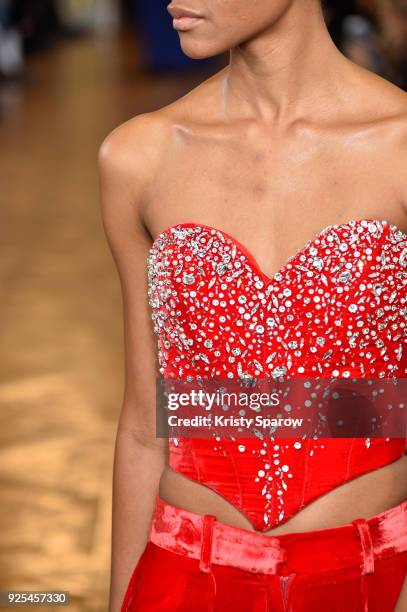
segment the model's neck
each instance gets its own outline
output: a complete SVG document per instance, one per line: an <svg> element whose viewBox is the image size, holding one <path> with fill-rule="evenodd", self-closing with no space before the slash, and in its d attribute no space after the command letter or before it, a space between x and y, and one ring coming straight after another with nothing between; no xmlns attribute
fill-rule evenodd
<svg viewBox="0 0 407 612"><path fill-rule="evenodd" d="M294 2L277 23L251 40L232 49L230 53L230 62L225 72L224 89L224 113L230 117L236 114L257 117L266 122L291 117L300 116L315 104L315 100L335 96L339 88L338 75L349 63L335 46L328 32L319 3L312 0Z"/></svg>

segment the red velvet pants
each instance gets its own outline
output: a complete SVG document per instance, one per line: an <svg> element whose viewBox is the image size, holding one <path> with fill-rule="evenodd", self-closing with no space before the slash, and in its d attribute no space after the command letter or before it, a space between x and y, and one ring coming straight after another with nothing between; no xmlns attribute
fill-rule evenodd
<svg viewBox="0 0 407 612"><path fill-rule="evenodd" d="M407 502L367 520L358 519L347 525L325 530L281 535L271 537L228 526L219 522L211 515L197 515L171 505L158 498L148 543L131 576L121 608L122 612L373 612L393 612L407 573Z"/></svg>

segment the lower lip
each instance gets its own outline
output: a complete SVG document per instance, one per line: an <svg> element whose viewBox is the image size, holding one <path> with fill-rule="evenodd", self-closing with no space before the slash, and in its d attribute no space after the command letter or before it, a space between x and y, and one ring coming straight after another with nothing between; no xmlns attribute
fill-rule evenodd
<svg viewBox="0 0 407 612"><path fill-rule="evenodd" d="M198 17L190 17L187 16L179 18L173 18L173 29L180 31L187 31L195 27L198 23L202 21L202 18Z"/></svg>

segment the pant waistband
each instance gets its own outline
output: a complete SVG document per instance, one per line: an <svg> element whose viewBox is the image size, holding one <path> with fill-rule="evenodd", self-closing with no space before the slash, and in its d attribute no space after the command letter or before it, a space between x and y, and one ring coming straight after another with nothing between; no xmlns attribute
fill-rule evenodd
<svg viewBox="0 0 407 612"><path fill-rule="evenodd" d="M287 575L291 573L315 573L359 566L363 575L374 572L375 562L389 557L407 550L407 501L373 517L367 519L359 518L346 525L317 531L285 534L276 536L269 536L230 526L220 522L213 515L199 515L174 506L157 497L149 538L151 542L167 550L189 558L199 560L201 571L209 571L212 563L241 569L252 573Z"/></svg>

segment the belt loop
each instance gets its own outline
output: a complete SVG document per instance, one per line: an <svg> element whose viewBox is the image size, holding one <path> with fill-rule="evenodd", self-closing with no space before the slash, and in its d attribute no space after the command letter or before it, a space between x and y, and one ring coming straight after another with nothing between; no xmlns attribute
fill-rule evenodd
<svg viewBox="0 0 407 612"><path fill-rule="evenodd" d="M199 564L200 570L207 573L211 571L211 563L212 541L213 529L216 517L212 515L203 515L202 532L201 546L200 557L200 562Z"/></svg>
<svg viewBox="0 0 407 612"><path fill-rule="evenodd" d="M369 526L368 522L364 519L355 519L352 523L357 528L360 540L362 550L363 560L362 571L362 575L374 573L374 552L373 543Z"/></svg>
<svg viewBox="0 0 407 612"><path fill-rule="evenodd" d="M360 540L362 550L363 560L361 571L361 592L363 607L363 612L369 612L369 595L368 574L374 574L374 551L372 538L368 522L364 519L355 519L352 523L357 528Z"/></svg>

